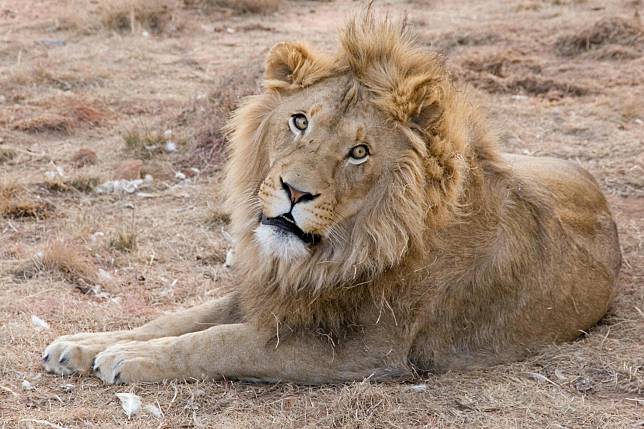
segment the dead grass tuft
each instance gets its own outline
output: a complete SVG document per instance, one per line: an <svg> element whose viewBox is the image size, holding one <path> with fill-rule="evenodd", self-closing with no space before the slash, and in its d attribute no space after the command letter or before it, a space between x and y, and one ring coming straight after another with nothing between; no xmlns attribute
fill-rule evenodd
<svg viewBox="0 0 644 429"><path fill-rule="evenodd" d="M589 54L592 58L600 61L631 60L639 58L641 54L638 50L631 47L628 47L616 45L607 45L609 46L602 47L596 50Z"/></svg>
<svg viewBox="0 0 644 429"><path fill-rule="evenodd" d="M57 273L62 275L66 280L79 286L92 285L96 283L97 277L97 268L83 253L80 248L71 243L58 240L47 244L42 252L40 252L34 257L20 265L14 273L17 277L24 278L32 278L42 272Z"/></svg>
<svg viewBox="0 0 644 429"><path fill-rule="evenodd" d="M208 212L205 221L207 225L217 226L224 225L230 223L230 214L224 211L219 208L211 208Z"/></svg>
<svg viewBox="0 0 644 429"><path fill-rule="evenodd" d="M10 161L16 157L17 153L16 151L10 148L2 147L0 145L0 164L6 163L6 162Z"/></svg>
<svg viewBox="0 0 644 429"><path fill-rule="evenodd" d="M16 130L31 133L51 132L68 134L70 132L74 125L73 119L69 116L48 112L43 112L36 115L16 122L13 127Z"/></svg>
<svg viewBox="0 0 644 429"><path fill-rule="evenodd" d="M98 177L86 175L80 175L67 179L54 179L48 180L43 183L43 187L52 192L69 192L76 191L86 193L92 193L101 180Z"/></svg>
<svg viewBox="0 0 644 429"><path fill-rule="evenodd" d="M137 234L130 230L120 230L115 233L110 240L109 244L111 248L115 249L119 251L127 253L131 252L137 248Z"/></svg>
<svg viewBox="0 0 644 429"><path fill-rule="evenodd" d="M88 165L92 165L96 164L97 158L96 152L94 150L87 148L81 148L72 156L71 161L74 166L78 168L83 167Z"/></svg>
<svg viewBox="0 0 644 429"><path fill-rule="evenodd" d="M578 82L574 83L563 80L544 78L540 76L542 69L542 65L530 57L526 57L510 52L498 52L490 55L482 55L476 54L468 56L462 61L459 68L455 71L457 76L471 83L476 87L492 93L521 93L534 96L544 96L550 99L555 99L567 96L581 96L593 93L592 88L585 86Z"/></svg>
<svg viewBox="0 0 644 429"><path fill-rule="evenodd" d="M550 79L545 79L534 76L528 76L524 78L512 79L506 86L508 92L524 92L530 95L547 95L551 98L557 98L560 96L581 96L591 94L591 89L580 85L569 82Z"/></svg>
<svg viewBox="0 0 644 429"><path fill-rule="evenodd" d="M42 219L46 218L50 215L54 208L52 204L46 201L40 199L36 199L26 195L26 191L23 187L13 183L0 184L0 215L7 218L19 219L22 218L31 218Z"/></svg>
<svg viewBox="0 0 644 429"><path fill-rule="evenodd" d="M101 3L99 10L102 25L109 30L120 32L134 32L140 29L144 29L154 33L161 33L171 20L171 14L172 2L161 0L108 0Z"/></svg>
<svg viewBox="0 0 644 429"><path fill-rule="evenodd" d="M623 100L620 107L620 112L623 118L628 120L639 119L644 118L644 101L640 97L632 96L624 99Z"/></svg>
<svg viewBox="0 0 644 429"><path fill-rule="evenodd" d="M576 56L582 53L608 45L635 46L641 44L644 39L644 35L641 24L634 20L629 20L619 17L610 17L601 19L592 25L572 34L565 35L558 38L555 44L555 49L557 53L563 56Z"/></svg>
<svg viewBox="0 0 644 429"><path fill-rule="evenodd" d="M157 154L163 153L163 148L167 140L164 135L147 127L136 127L128 130L123 137L126 150L133 156L138 159L148 159Z"/></svg>
<svg viewBox="0 0 644 429"><path fill-rule="evenodd" d="M93 192L96 187L100 183L100 179L96 176L82 175L78 175L68 180L68 185L72 188L80 192L88 193Z"/></svg>
<svg viewBox="0 0 644 429"><path fill-rule="evenodd" d="M275 12L278 10L283 0L187 0L186 3L196 5L203 9L222 8L238 14L267 14Z"/></svg>
<svg viewBox="0 0 644 429"><path fill-rule="evenodd" d="M459 47L466 47L492 45L499 43L503 40L500 33L488 31L456 31L452 32L442 33L429 38L428 42L432 47L432 48L442 52L450 52Z"/></svg>
<svg viewBox="0 0 644 429"><path fill-rule="evenodd" d="M68 134L75 128L99 126L111 115L91 101L66 96L62 99L56 97L40 102L36 105L18 109L15 113L15 118L0 120L0 122L11 122L13 129L29 133L39 133L48 132Z"/></svg>

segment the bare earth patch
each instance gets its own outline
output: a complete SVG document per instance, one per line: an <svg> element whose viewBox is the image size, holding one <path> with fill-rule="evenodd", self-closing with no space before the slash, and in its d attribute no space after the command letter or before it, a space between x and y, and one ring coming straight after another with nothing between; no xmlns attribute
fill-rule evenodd
<svg viewBox="0 0 644 429"><path fill-rule="evenodd" d="M113 387L87 376L58 377L42 373L40 361L43 347L60 334L132 328L164 312L185 308L219 296L235 286L235 278L226 267L228 214L221 207L220 189L227 142L221 128L241 98L258 91L263 58L272 44L284 40L309 40L321 49L334 49L336 29L362 4L354 1L250 0L239 2L213 0L114 0L97 2L86 0L9 0L0 3L0 344L0 428L30 428L329 427L639 428L644 420L644 92L644 52L640 2L606 1L377 1L377 8L399 17L405 12L429 48L441 50L457 78L475 87L506 151L572 159L591 171L607 194L617 220L624 259L616 301L601 323L572 343L546 348L524 362L473 371L431 375L399 383L360 382L336 386L263 385L195 380ZM142 412L127 418L115 393L135 393L142 398ZM126 160L138 160L135 180L111 183ZM145 412L145 405L154 405L161 413Z"/></svg>

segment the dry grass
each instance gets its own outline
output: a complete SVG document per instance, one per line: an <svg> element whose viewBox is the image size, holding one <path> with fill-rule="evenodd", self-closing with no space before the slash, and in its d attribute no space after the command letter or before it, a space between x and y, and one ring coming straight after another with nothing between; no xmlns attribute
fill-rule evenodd
<svg viewBox="0 0 644 429"><path fill-rule="evenodd" d="M123 32L133 32L139 29L145 29L152 32L158 33L162 32L170 19L169 13L171 2L167 1L151 0L109 0L101 3L100 10L102 23L108 30Z"/></svg>
<svg viewBox="0 0 644 429"><path fill-rule="evenodd" d="M97 160L96 152L88 148L81 147L76 153L72 156L71 161L75 167L79 168L82 167L96 164Z"/></svg>
<svg viewBox="0 0 644 429"><path fill-rule="evenodd" d="M0 114L0 122L9 125L15 130L31 133L39 133L48 132L70 134L75 128L88 127L96 127L101 125L110 117L109 113L101 109L96 103L71 96L57 97L38 102L31 106L16 109L10 118L3 118Z"/></svg>
<svg viewBox="0 0 644 429"><path fill-rule="evenodd" d="M149 159L155 155L160 154L164 152L164 146L168 140L162 133L153 130L148 127L135 127L128 130L123 137L126 150L132 157L139 159Z"/></svg>
<svg viewBox="0 0 644 429"><path fill-rule="evenodd" d="M109 243L111 248L119 251L128 253L134 251L137 247L137 235L134 231L127 229L116 231L111 238Z"/></svg>
<svg viewBox="0 0 644 429"><path fill-rule="evenodd" d="M606 194L617 220L624 259L618 294L608 317L575 342L545 348L525 361L480 370L421 376L412 382L380 383L366 381L328 386L197 381L110 387L89 376L58 377L41 372L40 351L59 334L133 328L163 313L198 304L239 286L233 272L222 266L229 245L224 234L229 219L220 202L222 162L227 146L220 128L243 96L257 91L263 58L270 46L281 40L309 40L329 51L335 48L335 29L358 4L350 0L322 2L284 0L279 12L261 16L213 7L209 13L182 0L170 1L162 31L145 38L151 21L141 15L109 30L104 17L143 3L159 11L152 2L120 2L85 0L38 1L22 0L1 11L0 27L9 35L0 43L0 140L18 155L0 167L0 427L23 429L46 427L146 428L215 427L238 428L408 428L637 428L642 422L644 310L644 171L641 145L644 91L640 46L605 42L573 58L561 56L553 48L554 41L605 16L629 16L634 2L512 1L473 0L466 2L380 2L376 5L398 16L406 8L422 39L449 54L447 63L460 69L460 78L486 91L480 98L502 137L503 150L572 159L591 171ZM69 182L79 176L112 178L117 167L134 153L125 149L119 130L128 130L139 124L134 152L146 157L141 172L155 176L154 186L142 195L90 193L91 180L81 195ZM145 413L126 419L113 393L137 392L147 404L158 403L164 415L157 419ZM186 140L187 147L172 156L160 154L158 132L154 150L145 149L146 130L169 130ZM62 180L68 192L51 192L40 186L53 165L81 169ZM62 128L47 120L42 132L13 125L46 114L58 114L70 122ZM71 112L66 103L78 100L96 109L101 117ZM47 321L51 329L38 332L29 320L32 313ZM194 172L190 166L202 170L187 180L175 180L175 171ZM96 165L93 156L75 158L81 147L99 154ZM569 82L593 93L579 98ZM43 40L65 40L65 46L45 45ZM171 31L183 21L192 31ZM22 380L31 381L34 390L23 390ZM66 26L63 14L77 22ZM97 282L110 293L94 287Z"/></svg>
<svg viewBox="0 0 644 429"><path fill-rule="evenodd" d="M6 218L15 219L27 218L44 219L51 215L54 207L50 202L36 198L28 193L24 187L12 182L0 184L0 215Z"/></svg>
<svg viewBox="0 0 644 429"><path fill-rule="evenodd" d="M230 221L230 214L224 211L218 207L213 207L208 211L206 219L206 224L213 226L219 226L228 224Z"/></svg>
<svg viewBox="0 0 644 429"><path fill-rule="evenodd" d="M74 191L86 193L90 193L93 192L100 182L99 178L95 176L85 175L81 174L70 178L63 179L59 178L46 180L43 184L43 187L50 191L57 192L70 192Z"/></svg>
<svg viewBox="0 0 644 429"><path fill-rule="evenodd" d="M100 2L89 2L85 0L72 0L63 7L63 11L57 22L59 29L71 29L88 34L104 30L122 33L136 33L144 30L153 33L160 33L167 29L173 20L172 11L178 2L171 0L104 0Z"/></svg>
<svg viewBox="0 0 644 429"><path fill-rule="evenodd" d="M16 130L32 133L51 132L68 134L74 127L74 122L72 117L56 113L46 112L37 113L28 118L22 119L14 123L13 128Z"/></svg>
<svg viewBox="0 0 644 429"><path fill-rule="evenodd" d="M557 53L564 56L573 56L611 44L626 46L639 46L644 40L644 35L641 23L633 19L630 20L618 17L610 17L601 19L592 25L581 30L575 33L562 36L557 39L555 46Z"/></svg>
<svg viewBox="0 0 644 429"><path fill-rule="evenodd" d="M542 77L543 66L535 59L512 52L501 51L486 55L482 55L476 52L471 55L465 57L456 70L457 76L479 88L492 93L528 94L534 96L543 96L549 99L583 96L594 93L592 88L579 82L572 82L559 78L546 78Z"/></svg>
<svg viewBox="0 0 644 429"><path fill-rule="evenodd" d="M188 154L176 163L181 168L197 167L207 172L212 171L223 160L225 144L225 138L222 129L234 109L238 107L241 99L258 91L262 73L262 67L260 62L252 62L233 74L222 77L214 90L210 91L207 97L194 100L176 119L177 127L189 129L189 135L186 139L189 143Z"/></svg>
<svg viewBox="0 0 644 429"><path fill-rule="evenodd" d="M280 0L188 0L189 3L197 4L203 8L223 8L231 11L235 13L248 14L267 14L276 12L284 1Z"/></svg>
<svg viewBox="0 0 644 429"><path fill-rule="evenodd" d="M97 283L97 268L76 244L63 241L57 240L51 242L46 245L43 251L37 254L29 260L21 264L14 272L17 277L24 279L28 279L45 272L52 274L60 274L68 281L83 289L90 288Z"/></svg>
<svg viewBox="0 0 644 429"><path fill-rule="evenodd" d="M6 163L10 161L16 157L17 153L16 151L10 148L0 146L0 164Z"/></svg>
<svg viewBox="0 0 644 429"><path fill-rule="evenodd" d="M623 118L628 120L639 119L644 119L644 101L642 98L634 96L629 96L622 100L620 107L620 111Z"/></svg>

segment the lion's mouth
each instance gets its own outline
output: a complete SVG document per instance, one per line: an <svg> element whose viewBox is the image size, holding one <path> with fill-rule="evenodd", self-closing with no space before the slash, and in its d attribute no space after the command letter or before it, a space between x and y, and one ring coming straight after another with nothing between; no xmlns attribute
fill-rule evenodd
<svg viewBox="0 0 644 429"><path fill-rule="evenodd" d="M260 220L261 224L276 227L281 231L295 235L297 237L306 244L314 245L318 243L321 237L319 235L305 232L298 226L290 213L287 213L276 217L270 218L262 214Z"/></svg>

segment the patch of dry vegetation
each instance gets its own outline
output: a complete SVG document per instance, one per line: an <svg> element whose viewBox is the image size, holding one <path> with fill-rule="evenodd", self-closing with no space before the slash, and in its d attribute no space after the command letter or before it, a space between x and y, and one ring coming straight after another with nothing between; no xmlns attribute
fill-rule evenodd
<svg viewBox="0 0 644 429"><path fill-rule="evenodd" d="M73 129L83 127L96 127L101 125L110 117L109 113L100 107L94 102L74 97L46 99L32 106L20 107L13 111L11 115L0 116L0 122L16 130L28 133L37 133L48 132L69 134Z"/></svg>
<svg viewBox="0 0 644 429"><path fill-rule="evenodd" d="M592 25L572 34L565 35L558 38L555 44L555 49L557 53L563 56L574 56L609 45L630 46L639 46L644 40L644 35L641 23L633 19L629 20L621 17L609 17L600 19ZM606 56L606 52L600 53L601 56Z"/></svg>
<svg viewBox="0 0 644 429"><path fill-rule="evenodd" d="M97 156L95 151L91 149L82 147L72 156L71 161L75 167L79 168L90 165L95 165L97 161Z"/></svg>
<svg viewBox="0 0 644 429"><path fill-rule="evenodd" d="M503 39L503 37L500 33L492 31L452 31L429 38L426 42L434 49L446 53L448 53L459 47L466 47L492 45L500 43Z"/></svg>
<svg viewBox="0 0 644 429"><path fill-rule="evenodd" d="M620 108L620 112L623 118L628 120L639 119L644 119L644 101L641 97L635 96L631 96L622 100Z"/></svg>
<svg viewBox="0 0 644 429"><path fill-rule="evenodd" d="M66 179L59 178L47 180L43 183L44 188L53 192L70 192L74 191L86 193L90 193L93 192L100 182L99 178L95 176L85 175L78 175L71 178L64 178Z"/></svg>
<svg viewBox="0 0 644 429"><path fill-rule="evenodd" d="M0 129L7 129L0 150L0 174L18 178L27 185L0 183L0 337L5 341L0 349L0 427L207 427L383 428L388 427L492 428L597 427L619 429L641 427L644 385L642 343L644 242L641 162L639 133L643 115L639 61L622 62L618 72L632 80L627 86L612 86L619 76L609 74L594 60L641 58L642 44L581 43L580 62L555 54L553 45L536 47L546 33L556 41L564 28L582 28L604 12L625 9L624 2L605 2L603 12L591 12L588 7L559 7L551 18L543 19L556 0L527 2L543 12L514 14L516 2L494 4L445 2L414 1L414 22L423 30L437 32L431 47L452 53L460 77L491 93L492 115L508 121L503 149L577 159L598 178L616 215L624 257L618 295L611 315L577 341L547 348L526 361L479 370L422 376L410 383L373 383L366 381L333 386L198 381L132 385L146 403L159 403L164 415L159 420L143 413L127 420L113 394L123 387L107 387L94 377L56 377L39 372L39 354L55 335L110 329L128 329L152 319L159 313L197 304L237 287L232 273L222 267L229 246L222 232L230 218L217 201L226 143L221 127L244 96L258 91L262 65L257 61L242 69L232 58L260 58L277 38L274 32L248 33L252 29L279 29L281 40L296 36L330 45L336 36L324 29L336 26L356 3L336 0L337 8L315 2L282 2L293 6L258 18L238 5L212 7L213 14L204 13L209 0L144 1L76 0L37 3L41 15L50 16L46 27L31 23L19 9L37 2L25 0L0 13L16 25L0 52L0 96L7 98L0 111ZM174 118L176 105L166 106L165 96L183 100L182 79L200 80L201 67L211 72L194 93L209 93L190 102L168 127L186 139L187 151L163 157L158 132L146 149L146 127L139 127L132 152L145 158L140 173L174 181L175 172L198 167L202 173L179 187L158 188L154 197L49 195L39 185L51 159L58 165L80 168L99 163L62 180L61 192L90 192L92 174L110 179L123 157L110 126L127 131L133 116L161 131L159 115ZM102 267L115 279L110 285L115 300L97 300L75 292L73 286L86 293L107 280L95 268ZM132 42L143 31L169 33L189 15L196 32ZM162 79L137 80L137 93L128 93L122 80L140 78L139 58L145 58L147 68L164 71ZM91 112L68 113L62 94L79 98L106 115L94 121ZM94 54L112 51L125 43L132 57L112 66L100 62ZM584 90L598 88L596 96L553 102L549 99L579 93L569 82ZM452 22L463 22L465 6L479 17L474 27L454 29ZM136 233L127 227L122 214L128 204L136 205ZM51 330L37 333L28 318L32 313L51 323ZM66 48L46 48L36 40L65 38ZM30 135L12 130L15 123L51 114L35 124L21 123ZM51 21L64 3L71 5L60 25ZM560 127L573 124L589 134L562 134ZM310 27L292 23L313 10ZM34 390L21 390L22 377L33 377ZM517 93L538 96L521 102L508 95ZM211 48L218 37L232 42ZM82 144L90 153L72 156ZM19 51L23 50L21 65L14 64ZM45 242L53 234L65 240ZM57 216L51 201L66 215ZM60 138L59 133L74 133L73 138ZM87 182L69 183L86 175ZM389 2L396 9L403 3Z"/></svg>
<svg viewBox="0 0 644 429"><path fill-rule="evenodd" d="M195 100L178 116L176 123L177 127L185 129L188 136L186 140L190 147L187 155L177 162L179 168L188 168L195 167L209 171L213 170L223 159L226 140L223 129L231 114L239 105L243 98L258 91L262 73L262 65L258 62L254 62L242 68L235 73L223 77L212 92L205 98Z"/></svg>
<svg viewBox="0 0 644 429"><path fill-rule="evenodd" d="M230 214L219 208L213 208L209 209L207 213L206 219L205 221L207 225L214 226L218 226L225 225L230 223Z"/></svg>
<svg viewBox="0 0 644 429"><path fill-rule="evenodd" d="M111 238L109 243L110 247L114 249L125 253L129 253L137 249L137 233L129 229L121 229L123 230L116 231Z"/></svg>
<svg viewBox="0 0 644 429"><path fill-rule="evenodd" d="M89 258L85 256L80 248L73 243L57 240L47 244L42 252L40 252L29 260L21 264L15 271L15 275L20 278L31 278L43 272L56 273L61 275L68 281L78 286L85 287L94 285L97 280L97 267L93 264Z"/></svg>
<svg viewBox="0 0 644 429"><path fill-rule="evenodd" d="M0 76L0 91L7 99L16 103L24 102L26 92L40 87L45 87L67 92L83 90L100 83L110 75L97 67L89 67L71 62L58 63L50 59L38 59L27 65L21 64L12 66L7 72ZM53 105L62 104L60 99L55 101Z"/></svg>
<svg viewBox="0 0 644 429"><path fill-rule="evenodd" d="M169 140L164 134L146 127L133 127L128 130L123 137L126 151L135 158L140 159L149 159L156 155L164 152L164 146Z"/></svg>
<svg viewBox="0 0 644 429"><path fill-rule="evenodd" d="M121 32L133 32L140 28L156 33L162 32L170 20L170 13L173 2L161 0L108 0L101 3L99 10L102 24L109 30Z"/></svg>
<svg viewBox="0 0 644 429"><path fill-rule="evenodd" d="M0 164L6 163L10 161L16 157L17 153L16 151L10 148L0 146Z"/></svg>
<svg viewBox="0 0 644 429"><path fill-rule="evenodd" d="M14 183L4 183L0 185L0 215L6 218L18 219L23 218L30 218L43 219L48 217L54 209L53 205L47 201L35 198L27 193L23 187Z"/></svg>
<svg viewBox="0 0 644 429"><path fill-rule="evenodd" d="M222 8L230 11L234 13L247 14L269 14L277 11L282 3L282 0L184 0L189 4L191 3L207 10L214 8Z"/></svg>
<svg viewBox="0 0 644 429"><path fill-rule="evenodd" d="M542 66L537 60L510 52L498 52L487 55L483 55L476 53L468 56L464 56L455 72L458 77L472 84L476 87L491 93L508 93L515 94L520 93L535 96L544 96L549 99L582 96L593 93L593 89L578 82L573 83L562 79L552 78L545 78L541 76Z"/></svg>
<svg viewBox="0 0 644 429"><path fill-rule="evenodd" d="M172 12L178 6L177 1L169 0L104 0L100 2L90 2L83 0L75 0L68 3L58 21L58 27L62 29L71 29L87 33L92 33L104 30L122 33L133 33L144 30L153 33L160 33L166 30L173 21L174 17Z"/></svg>

